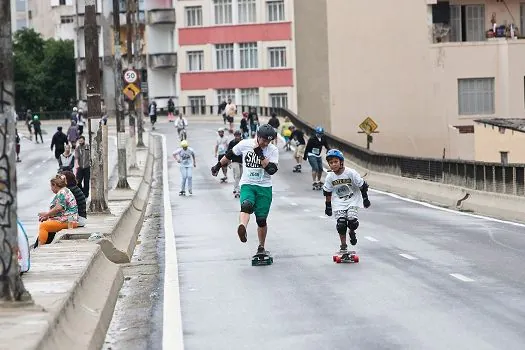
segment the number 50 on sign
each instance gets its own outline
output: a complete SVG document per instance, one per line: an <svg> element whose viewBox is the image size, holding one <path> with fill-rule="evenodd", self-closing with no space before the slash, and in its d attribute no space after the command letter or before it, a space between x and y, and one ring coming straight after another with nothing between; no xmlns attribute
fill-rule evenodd
<svg viewBox="0 0 525 350"><path fill-rule="evenodd" d="M124 79L126 83L130 84L135 83L138 79L138 75L136 71L130 69L130 70L125 71L124 75Z"/></svg>

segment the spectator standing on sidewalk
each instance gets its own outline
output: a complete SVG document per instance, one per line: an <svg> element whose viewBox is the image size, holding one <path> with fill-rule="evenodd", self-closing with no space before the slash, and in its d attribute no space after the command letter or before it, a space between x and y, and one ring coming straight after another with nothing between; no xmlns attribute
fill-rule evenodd
<svg viewBox="0 0 525 350"><path fill-rule="evenodd" d="M75 151L75 158L77 159L78 165L76 176L78 187L81 189L87 199L89 197L90 175L90 146L85 143L85 136L80 136L78 141L78 145Z"/></svg>
<svg viewBox="0 0 525 350"><path fill-rule="evenodd" d="M71 125L68 130L67 133L68 140L71 145L72 149L75 150L77 141L80 135L78 127L76 124L76 123L73 119L71 122Z"/></svg>

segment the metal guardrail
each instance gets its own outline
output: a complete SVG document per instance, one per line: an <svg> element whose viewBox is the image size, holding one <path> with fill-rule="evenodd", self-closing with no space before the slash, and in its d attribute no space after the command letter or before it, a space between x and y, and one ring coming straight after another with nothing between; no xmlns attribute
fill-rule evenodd
<svg viewBox="0 0 525 350"><path fill-rule="evenodd" d="M521 196L525 196L525 164L513 164L503 165L499 163L493 163L433 158L423 158L381 153L371 151L328 133L326 133L330 147L338 148L350 156L353 162L369 170L399 176L459 186L476 190ZM293 112L285 108L263 107L255 107L259 116L268 116L273 112L282 117L288 117L293 124L308 135L312 134L315 126L303 120ZM218 115L218 106L186 106L178 107L179 111L186 116L197 115ZM237 105L239 113L249 111L250 106Z"/></svg>

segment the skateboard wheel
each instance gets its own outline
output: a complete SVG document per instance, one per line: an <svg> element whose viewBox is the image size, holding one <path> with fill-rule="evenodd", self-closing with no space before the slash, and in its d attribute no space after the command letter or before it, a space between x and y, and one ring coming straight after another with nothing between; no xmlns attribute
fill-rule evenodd
<svg viewBox="0 0 525 350"><path fill-rule="evenodd" d="M337 257L335 254L333 257L333 261L335 262Z"/></svg>
<svg viewBox="0 0 525 350"><path fill-rule="evenodd" d="M355 255L354 257L354 261L355 263L359 263L359 256Z"/></svg>
<svg viewBox="0 0 525 350"><path fill-rule="evenodd" d="M341 263L341 257L337 256L335 258L335 262L337 263Z"/></svg>
<svg viewBox="0 0 525 350"><path fill-rule="evenodd" d="M269 260L269 264L273 264L273 257L270 257Z"/></svg>

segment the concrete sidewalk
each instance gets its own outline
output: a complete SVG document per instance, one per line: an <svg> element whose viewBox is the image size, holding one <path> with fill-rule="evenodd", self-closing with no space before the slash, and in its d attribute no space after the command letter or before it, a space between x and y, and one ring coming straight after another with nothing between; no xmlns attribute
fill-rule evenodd
<svg viewBox="0 0 525 350"><path fill-rule="evenodd" d="M144 141L150 148L136 150L138 170L128 171L128 182L131 188L126 190L118 189L110 190L108 203L111 213L106 215L88 215L87 227L60 231L53 244L40 247L31 253L31 270L23 276L24 284L32 296L34 302L32 306L0 309L0 349L100 349L104 341L107 328L111 320L118 293L123 282L123 277L120 266L109 261L106 255L110 257L119 251L120 255L131 256L135 247L137 235L141 228L146 205L148 201L154 161L156 156L154 144L157 140L144 133ZM109 247L86 240L93 233L98 233L108 238Z"/></svg>

